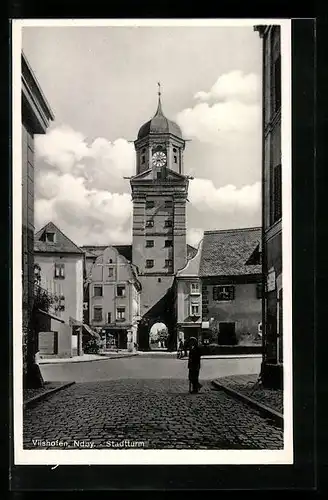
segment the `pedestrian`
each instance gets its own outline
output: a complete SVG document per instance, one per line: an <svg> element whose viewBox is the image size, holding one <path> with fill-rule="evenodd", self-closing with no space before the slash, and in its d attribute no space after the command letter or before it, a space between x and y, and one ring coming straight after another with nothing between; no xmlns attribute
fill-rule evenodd
<svg viewBox="0 0 328 500"><path fill-rule="evenodd" d="M178 358L182 358L183 356L184 344L182 340L183 339L180 339L178 349Z"/></svg>
<svg viewBox="0 0 328 500"><path fill-rule="evenodd" d="M199 382L200 362L201 357L200 350L197 339L194 336L189 339L190 346L188 364L189 375L190 393L197 393L202 386Z"/></svg>
<svg viewBox="0 0 328 500"><path fill-rule="evenodd" d="M188 353L188 344L186 339L184 342L184 356L187 357Z"/></svg>

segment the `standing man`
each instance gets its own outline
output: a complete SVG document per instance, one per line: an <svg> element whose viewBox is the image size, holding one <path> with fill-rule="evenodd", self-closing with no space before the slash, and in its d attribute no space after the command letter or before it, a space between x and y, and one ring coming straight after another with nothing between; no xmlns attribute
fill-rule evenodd
<svg viewBox="0 0 328 500"><path fill-rule="evenodd" d="M200 362L201 356L200 351L197 340L194 336L189 339L190 343L190 346L188 363L190 390L191 393L197 393L202 386L199 382Z"/></svg>

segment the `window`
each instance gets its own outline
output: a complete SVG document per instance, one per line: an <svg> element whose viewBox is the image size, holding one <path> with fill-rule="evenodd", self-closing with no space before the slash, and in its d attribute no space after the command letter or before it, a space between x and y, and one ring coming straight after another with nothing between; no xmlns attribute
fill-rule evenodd
<svg viewBox="0 0 328 500"><path fill-rule="evenodd" d="M165 240L165 247L172 247L173 245L173 241L171 240Z"/></svg>
<svg viewBox="0 0 328 500"><path fill-rule="evenodd" d="M147 247L149 248L154 247L154 240L146 240L146 247Z"/></svg>
<svg viewBox="0 0 328 500"><path fill-rule="evenodd" d="M158 278L158 282L161 283L161 278Z"/></svg>
<svg viewBox="0 0 328 500"><path fill-rule="evenodd" d="M147 153L146 152L146 148L143 148L142 151L143 154Z"/></svg>
<svg viewBox="0 0 328 500"><path fill-rule="evenodd" d="M54 243L55 241L55 233L53 232L46 232L45 237L46 242L50 243Z"/></svg>
<svg viewBox="0 0 328 500"><path fill-rule="evenodd" d="M172 227L172 220L165 220L165 227Z"/></svg>
<svg viewBox="0 0 328 500"><path fill-rule="evenodd" d="M235 292L235 290L234 286L214 286L213 289L213 300L218 301L225 301L234 300Z"/></svg>
<svg viewBox="0 0 328 500"><path fill-rule="evenodd" d="M273 70L274 72L274 111L276 112L280 109L281 105L281 56L279 55L275 61Z"/></svg>
<svg viewBox="0 0 328 500"><path fill-rule="evenodd" d="M107 315L107 323L110 324L111 322L111 312L108 312Z"/></svg>
<svg viewBox="0 0 328 500"><path fill-rule="evenodd" d="M156 173L156 176L157 180L163 179L162 178L162 174L160 171Z"/></svg>
<svg viewBox="0 0 328 500"><path fill-rule="evenodd" d="M103 295L103 291L102 286L94 286L94 296L97 297L102 297Z"/></svg>
<svg viewBox="0 0 328 500"><path fill-rule="evenodd" d="M173 152L176 153L177 151L177 149L175 148L173 148Z"/></svg>
<svg viewBox="0 0 328 500"><path fill-rule="evenodd" d="M143 154L141 158L141 163L144 164L145 162L145 157Z"/></svg>
<svg viewBox="0 0 328 500"><path fill-rule="evenodd" d="M279 220L282 216L282 199L281 192L282 188L281 169L281 165L276 165L278 166L274 167L273 174L273 206L272 221L273 223Z"/></svg>
<svg viewBox="0 0 328 500"><path fill-rule="evenodd" d="M153 227L154 225L154 221L152 220L147 220L146 223L146 227Z"/></svg>
<svg viewBox="0 0 328 500"><path fill-rule="evenodd" d="M262 283L257 283L256 288L256 295L257 299L262 299L262 294L263 290Z"/></svg>
<svg viewBox="0 0 328 500"><path fill-rule="evenodd" d="M166 259L165 262L165 266L163 267L172 267L173 263L172 259Z"/></svg>
<svg viewBox="0 0 328 500"><path fill-rule="evenodd" d="M173 204L174 203L170 200L165 200L165 208L172 208Z"/></svg>
<svg viewBox="0 0 328 500"><path fill-rule="evenodd" d="M109 267L108 270L108 277L110 277L110 278L114 276L114 269L113 267Z"/></svg>
<svg viewBox="0 0 328 500"><path fill-rule="evenodd" d="M93 319L95 322L99 322L102 321L102 307L94 307L94 315Z"/></svg>
<svg viewBox="0 0 328 500"><path fill-rule="evenodd" d="M125 285L117 285L117 296L121 297L125 297Z"/></svg>
<svg viewBox="0 0 328 500"><path fill-rule="evenodd" d="M150 259L147 259L146 262L146 268L150 268L154 267L154 260Z"/></svg>
<svg viewBox="0 0 328 500"><path fill-rule="evenodd" d="M147 200L146 203L146 209L149 209L154 208L155 204L155 202L151 200Z"/></svg>
<svg viewBox="0 0 328 500"><path fill-rule="evenodd" d="M122 321L125 320L125 307L118 307L117 309L116 318L118 321Z"/></svg>
<svg viewBox="0 0 328 500"><path fill-rule="evenodd" d="M83 311L87 311L88 309L88 302L84 302L83 305Z"/></svg>
<svg viewBox="0 0 328 500"><path fill-rule="evenodd" d="M190 293L193 294L198 294L200 293L199 288L199 283L191 283L190 289Z"/></svg>
<svg viewBox="0 0 328 500"><path fill-rule="evenodd" d="M65 265L63 264L55 263L54 277L57 278L64 279L65 277Z"/></svg>
<svg viewBox="0 0 328 500"><path fill-rule="evenodd" d="M199 304L197 303L191 303L191 315L194 316L198 316L199 314Z"/></svg>
<svg viewBox="0 0 328 500"><path fill-rule="evenodd" d="M178 156L174 155L174 163L177 163L177 157Z"/></svg>

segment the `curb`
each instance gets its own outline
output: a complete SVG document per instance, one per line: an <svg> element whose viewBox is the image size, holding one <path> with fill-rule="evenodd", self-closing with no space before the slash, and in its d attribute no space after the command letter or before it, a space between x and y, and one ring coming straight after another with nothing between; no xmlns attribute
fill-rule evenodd
<svg viewBox="0 0 328 500"><path fill-rule="evenodd" d="M57 387L44 392L27 400L23 403L23 408L25 409L30 407L42 400L45 399L51 395L61 390L69 387L76 383L74 381L72 382L65 383Z"/></svg>
<svg viewBox="0 0 328 500"><path fill-rule="evenodd" d="M262 358L262 355L254 354L248 354L244 355L215 355L211 356L211 355L206 356L201 356L201 360L208 359L255 359ZM179 359L186 360L189 358L184 356L185 357L183 357Z"/></svg>
<svg viewBox="0 0 328 500"><path fill-rule="evenodd" d="M125 355L111 356L101 355L102 357L100 358L83 360L65 361L55 361L51 360L43 361L39 362L39 366L50 364L55 365L60 364L79 363L83 363L99 361L103 361L107 359L116 359L127 358L137 356L137 354L128 354L130 355ZM53 359L57 359L59 358L55 358Z"/></svg>
<svg viewBox="0 0 328 500"><path fill-rule="evenodd" d="M214 355L202 356L201 359L255 359L262 358L262 354L243 354L237 355L239 354L234 355L230 355L229 354L225 355Z"/></svg>
<svg viewBox="0 0 328 500"><path fill-rule="evenodd" d="M211 382L215 387L224 391L228 394L246 403L250 406L258 410L263 414L268 417L274 420L279 427L283 428L284 424L284 419L283 415L275 410L241 393L222 384L215 380Z"/></svg>

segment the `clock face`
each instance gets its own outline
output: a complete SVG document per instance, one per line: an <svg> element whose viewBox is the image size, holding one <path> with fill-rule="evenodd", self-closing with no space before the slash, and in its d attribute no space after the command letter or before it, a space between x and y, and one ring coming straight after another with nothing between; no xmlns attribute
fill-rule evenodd
<svg viewBox="0 0 328 500"><path fill-rule="evenodd" d="M161 167L165 165L166 163L166 155L165 153L161 151L158 151L154 153L152 159L154 165L158 167Z"/></svg>

